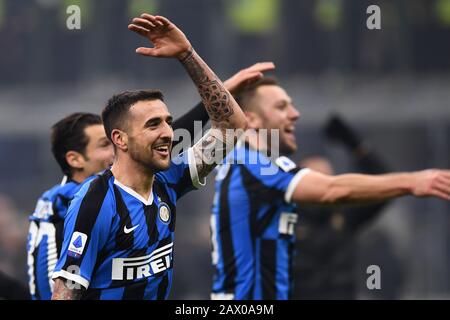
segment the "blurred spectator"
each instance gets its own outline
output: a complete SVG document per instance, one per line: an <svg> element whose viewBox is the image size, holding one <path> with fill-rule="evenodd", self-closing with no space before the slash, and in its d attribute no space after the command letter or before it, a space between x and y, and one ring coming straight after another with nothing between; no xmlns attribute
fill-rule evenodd
<svg viewBox="0 0 450 320"><path fill-rule="evenodd" d="M24 255L26 243L27 226L28 222L26 217L19 214L8 199L4 196L0 195L0 269L14 276L21 277L25 276L25 255ZM24 268L18 268L17 265L24 266Z"/></svg>
<svg viewBox="0 0 450 320"><path fill-rule="evenodd" d="M355 273L358 234L381 214L387 203L385 202L361 207L341 208L321 208L299 207L300 221L297 231L297 251L293 276L295 281L293 299L356 299L357 289ZM370 174L380 174L388 171L387 167L373 150L370 150L363 140L355 133L353 129L338 116L334 116L326 123L325 130L326 137L345 146L352 155L358 169L361 173ZM335 174L331 161L322 156L310 156L301 162L301 167L307 167L320 172L331 175ZM383 243L385 247L389 243ZM383 248L386 252L389 248Z"/></svg>
<svg viewBox="0 0 450 320"><path fill-rule="evenodd" d="M15 279L0 271L0 300L29 300L30 298L27 286L23 283Z"/></svg>
<svg viewBox="0 0 450 320"><path fill-rule="evenodd" d="M0 299L29 299L28 291L25 285L26 281L25 255L24 255L26 243L27 226L28 222L25 216L19 214L6 196L0 195Z"/></svg>

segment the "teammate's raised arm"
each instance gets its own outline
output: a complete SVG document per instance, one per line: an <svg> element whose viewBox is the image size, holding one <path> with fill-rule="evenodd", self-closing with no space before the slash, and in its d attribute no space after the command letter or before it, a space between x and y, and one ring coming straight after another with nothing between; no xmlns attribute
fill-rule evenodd
<svg viewBox="0 0 450 320"><path fill-rule="evenodd" d="M239 71L228 79L224 81L224 85L227 90L233 95L237 95L247 86L255 82L260 79L264 76L264 72L271 71L275 69L275 64L272 62L258 62L251 66L243 69Z"/></svg>
<svg viewBox="0 0 450 320"><path fill-rule="evenodd" d="M193 148L197 166L198 176L203 179L217 164L219 160L225 156L226 152L230 150L229 146L236 142L236 134L228 137L225 133L225 129L245 129L247 125L246 117L232 96L220 80L194 50L183 32L167 19L160 16L154 16L144 13L138 18L134 18L128 28L145 37L153 43L154 48L139 47L136 52L143 55L155 57L167 57L176 58L181 62L196 85L212 123L212 128L204 138L198 143Z"/></svg>
<svg viewBox="0 0 450 320"><path fill-rule="evenodd" d="M379 175L347 174L332 176L325 175L314 171L310 172L301 178L292 193L292 202L304 203L335 204L380 201L406 195L413 195L417 197L426 197L431 196L438 197L445 200L450 200L450 171L432 169L423 171L404 173L396 173Z"/></svg>

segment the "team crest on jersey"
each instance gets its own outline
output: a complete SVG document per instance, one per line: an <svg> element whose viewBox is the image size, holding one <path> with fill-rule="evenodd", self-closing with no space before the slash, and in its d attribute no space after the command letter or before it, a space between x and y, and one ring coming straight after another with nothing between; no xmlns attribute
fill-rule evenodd
<svg viewBox="0 0 450 320"><path fill-rule="evenodd" d="M71 239L68 250L68 255L74 258L80 258L83 252L88 238L86 234L79 232L74 232Z"/></svg>
<svg viewBox="0 0 450 320"><path fill-rule="evenodd" d="M281 156L275 160L275 162L283 171L288 172L293 169L296 168L296 164L290 159L284 156Z"/></svg>
<svg viewBox="0 0 450 320"><path fill-rule="evenodd" d="M171 214L169 206L165 202L161 202L159 206L159 216L160 220L164 223L169 223Z"/></svg>

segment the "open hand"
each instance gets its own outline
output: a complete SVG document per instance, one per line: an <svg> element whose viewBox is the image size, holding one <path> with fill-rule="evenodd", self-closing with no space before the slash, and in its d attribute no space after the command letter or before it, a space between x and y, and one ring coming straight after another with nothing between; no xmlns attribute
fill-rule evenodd
<svg viewBox="0 0 450 320"><path fill-rule="evenodd" d="M161 16L155 16L145 13L144 13L138 18L134 18L131 24L128 25L128 29L133 31L146 38L154 45L152 48L146 47L140 47L136 49L137 53L142 55L156 57L167 57L182 58L192 48L190 43L182 31L166 18Z"/></svg>
<svg viewBox="0 0 450 320"><path fill-rule="evenodd" d="M427 196L435 196L443 199L450 200L450 170L441 170L431 169L429 170L420 171L415 173L415 181L412 192L416 196L424 197Z"/></svg>
<svg viewBox="0 0 450 320"><path fill-rule="evenodd" d="M273 70L276 68L273 62L260 62L262 63L257 63L245 69L240 70L240 71L224 82L224 85L229 92L234 95L239 93L244 87L258 80L264 76L262 72Z"/></svg>

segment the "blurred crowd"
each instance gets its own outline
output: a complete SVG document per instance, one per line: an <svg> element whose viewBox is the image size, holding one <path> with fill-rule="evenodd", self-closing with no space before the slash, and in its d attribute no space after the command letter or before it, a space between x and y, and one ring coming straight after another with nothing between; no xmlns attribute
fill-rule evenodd
<svg viewBox="0 0 450 320"><path fill-rule="evenodd" d="M380 0L376 3L381 9L382 29L378 31L368 30L366 26L367 15L366 10L374 1L362 0L193 0L188 1L168 0L99 0L95 1L77 0L34 0L28 1L0 0L0 47L9 49L0 51L0 81L3 85L72 82L90 78L94 75L120 75L136 79L148 77L172 78L172 68L164 64L153 69L151 75L137 67L137 60L128 48L137 41L127 36L126 26L132 16L141 11L153 11L171 18L182 26L198 50L218 71L231 73L241 67L264 59L285 61L279 68L279 72L286 75L307 74L319 74L331 71L351 73L440 72L450 69L450 44L446 40L450 35L450 0ZM66 8L72 4L79 5L81 12L81 29L73 31L66 27Z"/></svg>

